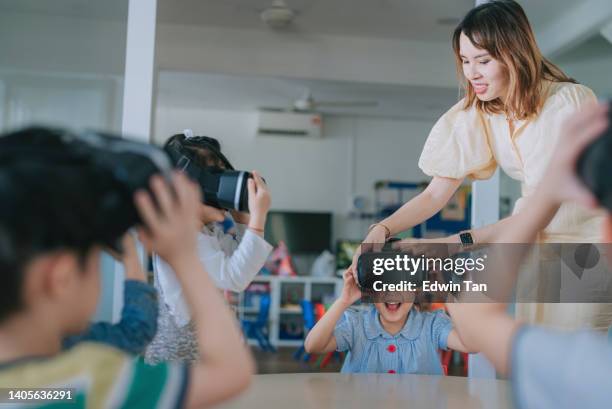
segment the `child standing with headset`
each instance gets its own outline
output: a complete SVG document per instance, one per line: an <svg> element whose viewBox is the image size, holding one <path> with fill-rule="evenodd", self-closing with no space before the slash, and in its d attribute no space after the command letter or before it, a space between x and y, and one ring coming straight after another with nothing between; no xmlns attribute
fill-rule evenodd
<svg viewBox="0 0 612 409"><path fill-rule="evenodd" d="M265 222L271 201L270 194L264 181L257 172L253 172L253 178L248 180L248 199L249 213L244 213L233 210L230 213L236 225L236 236L224 232L220 224L225 218L225 211L200 203L200 232L198 236L198 253L202 262L216 286L221 289L239 292L245 289L264 264L272 249L271 245L263 239ZM198 348L190 313L182 290L173 269L155 254L153 260L155 283L161 297L157 334L147 350L146 356L147 362L154 363L162 361L195 361L198 357ZM216 139L204 136L194 136L190 129L183 133L174 135L164 144L164 149L178 149L204 168L234 169L232 165L221 152L219 143Z"/></svg>

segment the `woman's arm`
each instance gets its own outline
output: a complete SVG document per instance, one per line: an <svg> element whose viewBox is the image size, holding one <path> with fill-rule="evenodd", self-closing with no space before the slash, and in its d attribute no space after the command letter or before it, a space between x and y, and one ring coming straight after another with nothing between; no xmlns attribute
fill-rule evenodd
<svg viewBox="0 0 612 409"><path fill-rule="evenodd" d="M535 240L535 235L539 231L546 227L547 224L539 224L533 235L527 234L519 229L517 230L516 226L522 226L526 219L534 219L530 214L532 210L526 210L505 218L491 224L470 231L472 235L475 244L506 243L526 243ZM455 243L462 243L458 233L445 238L431 240L432 242ZM546 223L551 221L559 207L547 216ZM528 205L525 209L529 209Z"/></svg>
<svg viewBox="0 0 612 409"><path fill-rule="evenodd" d="M389 234L393 235L413 227L430 218L443 208L462 183L463 179L454 179L442 177L434 177L425 190L406 203L394 213L382 221L381 223L390 230Z"/></svg>
<svg viewBox="0 0 612 409"><path fill-rule="evenodd" d="M385 242L388 237L413 227L428 219L437 213L444 206L459 187L464 179L456 179L441 177L434 177L425 190L406 203L393 214L377 224L371 229L365 238L362 243L371 243L380 245ZM362 251L361 246L357 248L353 257L352 269L355 271L356 262Z"/></svg>

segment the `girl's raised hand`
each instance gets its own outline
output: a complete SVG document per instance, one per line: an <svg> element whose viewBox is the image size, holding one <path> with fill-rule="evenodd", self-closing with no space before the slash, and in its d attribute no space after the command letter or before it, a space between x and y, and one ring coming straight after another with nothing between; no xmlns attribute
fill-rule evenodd
<svg viewBox="0 0 612 409"><path fill-rule="evenodd" d="M250 217L249 227L254 229L263 231L266 219L271 203L271 197L267 186L258 172L254 171L252 173L253 177L248 179L248 194Z"/></svg>
<svg viewBox="0 0 612 409"><path fill-rule="evenodd" d="M344 281L342 291L340 298L341 302L347 307L351 305L361 298L362 293L357 284L355 280L354 275L350 268L344 272L343 277Z"/></svg>

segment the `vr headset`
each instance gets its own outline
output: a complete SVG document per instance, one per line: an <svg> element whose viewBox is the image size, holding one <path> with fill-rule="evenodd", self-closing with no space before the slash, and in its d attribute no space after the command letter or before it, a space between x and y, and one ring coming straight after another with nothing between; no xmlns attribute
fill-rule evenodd
<svg viewBox="0 0 612 409"><path fill-rule="evenodd" d="M576 171L579 177L582 181L594 195L600 205L612 211L612 106L609 112L609 123L608 127L600 137L599 137L584 150L578 159Z"/></svg>
<svg viewBox="0 0 612 409"><path fill-rule="evenodd" d="M182 141L173 140L164 147L174 166L184 172L201 186L203 194L203 202L207 205L226 210L236 210L242 212L248 212L248 179L253 177L250 172L235 170L228 160L208 138L199 136L195 137L191 136L189 132L185 132L187 138ZM213 153L223 164L225 168L210 166L204 166L198 163L193 152L188 148L205 149Z"/></svg>
<svg viewBox="0 0 612 409"><path fill-rule="evenodd" d="M94 208L88 210L93 216L88 222L91 227L93 237L99 238L100 242L120 251L118 240L128 229L141 222L138 212L134 204L133 194L140 189L149 189L149 179L155 174L169 175L173 168L167 156L162 150L151 145L124 139L112 135L92 132L74 133L59 129L31 127L0 138L0 167L18 169L23 172L44 177L40 172L51 168L64 169L69 173L82 176L82 186L77 186L80 194L91 199L87 203L93 203Z"/></svg>

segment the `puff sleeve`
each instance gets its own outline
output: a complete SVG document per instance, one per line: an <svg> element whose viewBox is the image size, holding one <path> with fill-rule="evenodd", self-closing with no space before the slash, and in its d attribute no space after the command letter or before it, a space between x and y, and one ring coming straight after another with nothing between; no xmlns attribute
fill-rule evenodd
<svg viewBox="0 0 612 409"><path fill-rule="evenodd" d="M483 117L473 108L466 110L462 109L465 101L461 100L441 117L436 123L429 134L418 163L421 170L428 175L459 179L470 177L474 179L488 179L495 172L497 165L490 146L487 134L488 130L487 125Z"/></svg>

